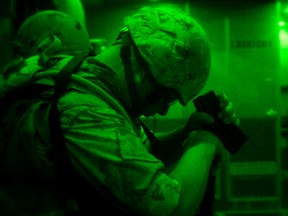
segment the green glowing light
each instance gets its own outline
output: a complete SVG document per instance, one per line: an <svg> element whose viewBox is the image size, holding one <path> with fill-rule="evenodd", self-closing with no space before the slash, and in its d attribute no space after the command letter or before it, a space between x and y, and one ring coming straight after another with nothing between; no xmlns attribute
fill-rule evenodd
<svg viewBox="0 0 288 216"><path fill-rule="evenodd" d="M285 22L283 21L279 21L279 23L278 23L280 27L281 27L285 26Z"/></svg>
<svg viewBox="0 0 288 216"><path fill-rule="evenodd" d="M288 33L285 29L281 29L280 32L280 36L279 34L280 40L281 48L288 48Z"/></svg>

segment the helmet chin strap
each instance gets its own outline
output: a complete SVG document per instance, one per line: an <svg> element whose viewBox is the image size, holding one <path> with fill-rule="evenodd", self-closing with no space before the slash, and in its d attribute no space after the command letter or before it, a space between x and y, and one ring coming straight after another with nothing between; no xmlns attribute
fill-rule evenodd
<svg viewBox="0 0 288 216"><path fill-rule="evenodd" d="M128 89L128 93L131 101L131 106L130 110L133 114L137 115L141 114L139 113L139 109L142 104L139 99L138 92L135 81L134 76L131 59L131 54L132 42L129 34L127 33L122 33L121 36L121 40L122 44L120 54L120 56L122 60L123 65L125 74L125 77Z"/></svg>
<svg viewBox="0 0 288 216"><path fill-rule="evenodd" d="M130 112L134 114L132 115L138 116L142 115L143 107L149 104L153 104L157 102L162 98L163 94L163 87L159 86L143 100L139 100L139 96L138 91L134 77L134 76L131 59L131 49L134 48L135 53L137 61L140 63L143 69L149 71L148 65L147 65L141 57L139 52L132 40L130 35L128 32L124 32L118 37L121 37L121 45L122 43L120 54L124 68L125 75L126 81L128 88L128 92L131 102L131 106L133 106L129 108Z"/></svg>

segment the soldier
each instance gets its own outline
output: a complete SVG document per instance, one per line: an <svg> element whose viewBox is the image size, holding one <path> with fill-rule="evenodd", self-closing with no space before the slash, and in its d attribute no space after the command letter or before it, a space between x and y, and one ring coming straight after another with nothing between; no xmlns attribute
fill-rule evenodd
<svg viewBox="0 0 288 216"><path fill-rule="evenodd" d="M91 215L95 214L136 215L195 215L204 195L209 173L213 171L225 151L219 139L213 134L203 129L204 125L213 123L213 118L207 114L199 112L192 113L186 124L168 134L154 134L140 121L139 117L157 114L165 115L173 102L178 101L184 106L199 94L209 77L211 56L210 46L204 30L194 19L181 11L144 7L137 13L125 19L125 27L120 33L114 45L95 56L90 56L89 38L81 25L75 22L74 29L66 30L74 24L56 21L56 15L47 13L31 18L30 23L19 30L19 36L16 40L16 49L24 57L21 63L15 64L7 70L3 77L0 92L2 99L1 136L1 178L7 192L22 212L35 215ZM236 123L237 119L229 101L222 95L218 95L221 103L221 110L219 114L226 123ZM48 23L44 22L46 16L55 17Z"/></svg>

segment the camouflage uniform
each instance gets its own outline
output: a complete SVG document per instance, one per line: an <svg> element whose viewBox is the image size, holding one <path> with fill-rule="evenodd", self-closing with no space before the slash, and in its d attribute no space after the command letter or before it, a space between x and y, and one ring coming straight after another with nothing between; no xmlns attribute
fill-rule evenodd
<svg viewBox="0 0 288 216"><path fill-rule="evenodd" d="M104 186L116 197L132 209L145 215L154 215L155 211L159 215L169 215L175 208L179 200L180 184L161 171L164 167L163 163L151 154L151 146L138 121L127 114L122 104L118 103L121 110L113 108L113 101L122 100L121 90L114 72L107 68L100 67L91 56L86 60L77 74L73 75L73 81L68 92L59 102L59 110L61 114L61 121L67 147L71 156L72 163L81 176L85 177L91 184L97 188ZM51 146L49 142L49 130L47 124L47 114L40 105L51 92L47 91L41 94L42 100L35 101L17 122L11 125L11 120L19 107L16 102L11 105L1 121L8 126L12 135L5 152L1 167L2 176L9 176L9 183L14 182L9 189L17 188L17 191L13 190L7 193L14 193L15 200L23 211L32 204L23 201L21 196L28 196L30 201L34 203L26 213L50 215L53 211L57 216L62 214L63 207L57 197L57 190L53 187L55 175L53 169L53 164L46 158ZM1 94L12 89L17 85L24 85L33 79L33 83L53 85L52 77L56 75L58 71L71 57L65 58L57 63L56 66L42 72L41 68L37 64L39 57L35 56L26 60L27 66L5 80L5 84ZM104 98L96 91L100 87L107 94ZM35 73L30 74L31 70Z"/></svg>
<svg viewBox="0 0 288 216"><path fill-rule="evenodd" d="M65 142L74 168L92 185L96 188L105 188L111 194L139 215L170 215L177 206L180 194L180 184L163 172L164 164L153 155L151 146L138 120L128 113L123 105L126 99L120 86L119 81L113 71L105 66L99 64L92 56L85 60L78 73L72 75L72 81L67 92L60 100L58 105ZM6 131L2 130L2 135L14 134L4 141L9 144L3 150L3 161L0 168L1 174L10 185L8 192L14 197L16 202L24 212L39 215L63 215L65 207L59 198L59 188L54 188L55 182L54 164L46 158L51 146L47 123L47 113L43 107L43 101L53 93L53 88L49 90L39 93L34 101L33 95L38 93L32 90L28 105L24 106L16 100L8 107L1 120L2 124L6 126ZM208 78L210 63L210 50L205 33L197 23L182 13L157 9L143 8L136 14L126 19L126 26L135 44L143 58L148 64L152 74L160 85L175 89L179 95L179 100L182 105L186 105L203 87ZM34 56L14 65L12 73L6 73L3 77L0 93L0 97L20 86L28 86L33 83L49 86L53 86L55 77L59 71L71 58L62 54L73 55L77 48L65 40L66 34L57 34L61 29L57 28L51 32L53 37L52 46L44 46L40 56ZM28 35L36 35L35 40L28 37L28 49L25 49L25 31L20 31L20 45L26 54L30 55L29 49L37 53L37 46L52 35L42 35L37 31ZM86 52L90 45L85 38L79 52ZM23 197L27 195L27 190L33 203L31 207ZM96 200L91 206L98 208ZM16 184L21 190L14 191ZM22 111L22 116L16 114Z"/></svg>

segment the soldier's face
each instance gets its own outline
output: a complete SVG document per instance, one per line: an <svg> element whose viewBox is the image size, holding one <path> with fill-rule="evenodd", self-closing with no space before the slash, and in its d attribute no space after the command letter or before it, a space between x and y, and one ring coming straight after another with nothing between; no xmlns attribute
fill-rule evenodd
<svg viewBox="0 0 288 216"><path fill-rule="evenodd" d="M164 94L160 95L157 101L153 101L145 106L143 107L142 114L147 117L152 116L156 114L158 114L162 116L164 116L168 113L169 109L177 100L177 94L172 90L168 90L162 93Z"/></svg>

